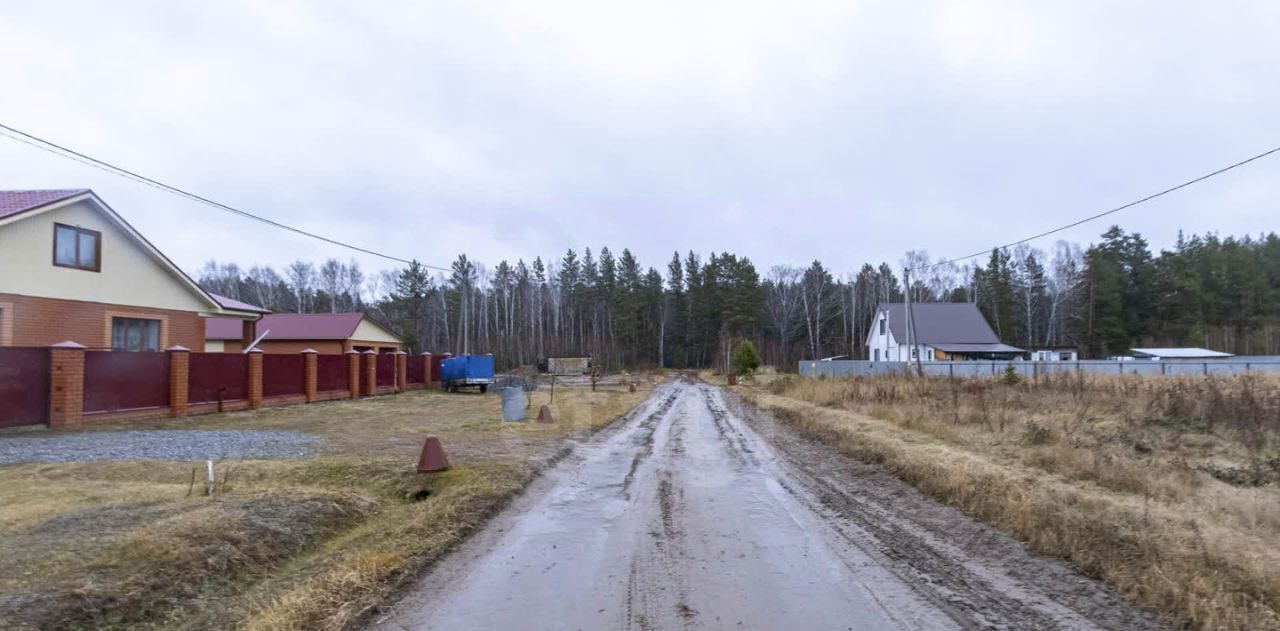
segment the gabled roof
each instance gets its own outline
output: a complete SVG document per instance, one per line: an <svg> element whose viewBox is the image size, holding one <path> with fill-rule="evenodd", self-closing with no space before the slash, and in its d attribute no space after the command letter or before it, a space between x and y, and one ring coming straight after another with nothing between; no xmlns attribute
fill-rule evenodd
<svg viewBox="0 0 1280 631"><path fill-rule="evenodd" d="M1135 357L1147 357L1189 359L1208 359L1233 357L1233 354L1201 348L1188 347L1190 348L1136 348L1130 349Z"/></svg>
<svg viewBox="0 0 1280 631"><path fill-rule="evenodd" d="M33 210L52 203L90 192L89 189L55 189L53 190L26 190L0 191L0 219Z"/></svg>
<svg viewBox="0 0 1280 631"><path fill-rule="evenodd" d="M914 343L936 345L979 345L991 348L1001 347L1001 350L979 350L975 347L970 352L1021 352L1021 349L1002 344L974 303L914 303L911 309L914 321ZM887 312L889 327L897 343L907 343L907 311L905 303L881 303L877 312Z"/></svg>
<svg viewBox="0 0 1280 631"><path fill-rule="evenodd" d="M224 305L203 289L121 216L90 189L54 189L50 190L24 190L0 191L0 226L84 200L115 224L154 260L210 308L207 312L236 316L252 316L261 310L243 311L238 308Z"/></svg>
<svg viewBox="0 0 1280 631"><path fill-rule="evenodd" d="M344 340L352 338L365 315L358 313L312 313L308 314L286 313L265 315L255 324L259 335L266 332L265 340ZM211 318L206 321L206 340L239 340L242 334L240 321L226 318ZM371 323L378 324L370 319Z"/></svg>

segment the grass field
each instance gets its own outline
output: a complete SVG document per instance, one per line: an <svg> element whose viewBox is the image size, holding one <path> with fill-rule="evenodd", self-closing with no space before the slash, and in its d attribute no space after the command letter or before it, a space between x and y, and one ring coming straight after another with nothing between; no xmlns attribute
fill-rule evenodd
<svg viewBox="0 0 1280 631"><path fill-rule="evenodd" d="M1065 375L1036 381L891 377L840 379L779 378L740 388L749 399L810 435L836 445L851 456L880 464L929 494L1016 535L1040 551L1070 560L1089 574L1108 581L1135 602L1165 614L1176 625L1204 629L1279 629L1280 621L1280 379L1273 377L1146 378Z"/></svg>
<svg viewBox="0 0 1280 631"><path fill-rule="evenodd" d="M329 444L322 456L301 460L226 461L217 463L217 494L204 496L204 462L143 461L0 465L0 628L155 628L342 629L365 618L397 590L498 510L564 449L563 438L590 433L623 414L646 396L650 386L644 384L636 394L616 386L593 393L589 388L557 388L553 408L557 424L501 423L498 396L420 391L391 396L97 428L88 431L149 428L234 429L289 429L321 435ZM413 470L424 435L439 434L454 468L441 474L420 475ZM550 397L545 390L534 393L532 413Z"/></svg>

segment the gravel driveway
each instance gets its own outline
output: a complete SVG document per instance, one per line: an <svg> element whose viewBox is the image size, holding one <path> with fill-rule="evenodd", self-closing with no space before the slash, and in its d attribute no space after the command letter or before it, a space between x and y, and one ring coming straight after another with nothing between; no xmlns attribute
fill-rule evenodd
<svg viewBox="0 0 1280 631"><path fill-rule="evenodd" d="M315 454L325 445L324 438L310 434L287 431L223 430L138 430L111 432L104 431L44 436L24 436L0 437L0 464L28 462L61 462L135 460L193 460L239 458L269 458L273 459L304 458Z"/></svg>

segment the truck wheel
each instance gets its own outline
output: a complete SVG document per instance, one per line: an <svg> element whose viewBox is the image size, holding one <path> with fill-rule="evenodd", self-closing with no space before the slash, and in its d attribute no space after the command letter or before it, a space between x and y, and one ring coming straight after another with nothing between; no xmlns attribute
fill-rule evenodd
<svg viewBox="0 0 1280 631"><path fill-rule="evenodd" d="M481 384L479 387L480 393L484 394L485 393L487 392L487 384Z"/></svg>

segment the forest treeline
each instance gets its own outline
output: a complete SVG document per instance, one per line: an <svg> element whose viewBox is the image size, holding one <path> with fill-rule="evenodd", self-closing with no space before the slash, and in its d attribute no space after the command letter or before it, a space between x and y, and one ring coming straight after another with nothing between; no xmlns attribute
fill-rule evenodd
<svg viewBox="0 0 1280 631"><path fill-rule="evenodd" d="M815 261L805 267L778 265L759 271L748 258L728 253L675 253L661 269L644 266L628 249L570 250L557 259L501 261L489 268L460 254L447 272L432 272L420 264L365 274L356 263L296 261L279 273L267 265L241 269L236 264L208 262L198 279L207 290L282 312L362 311L400 333L413 351L494 352L502 366L534 363L540 357L590 355L610 369L661 365L673 368L723 366L739 340L753 340L767 363L791 368L798 359L846 355L864 359L864 341L875 305L904 299L903 269L910 269L912 301L974 301L1005 343L1022 347L1073 347L1089 358L1121 354L1135 346L1200 346L1242 354L1280 354L1280 237L1273 233L1260 237L1180 236L1173 248L1154 254L1142 236L1113 227L1087 248L1060 240L1048 252L1027 245L992 252L988 258L960 265L933 260L925 251L911 251L896 265L867 263L854 272L838 273Z"/></svg>

